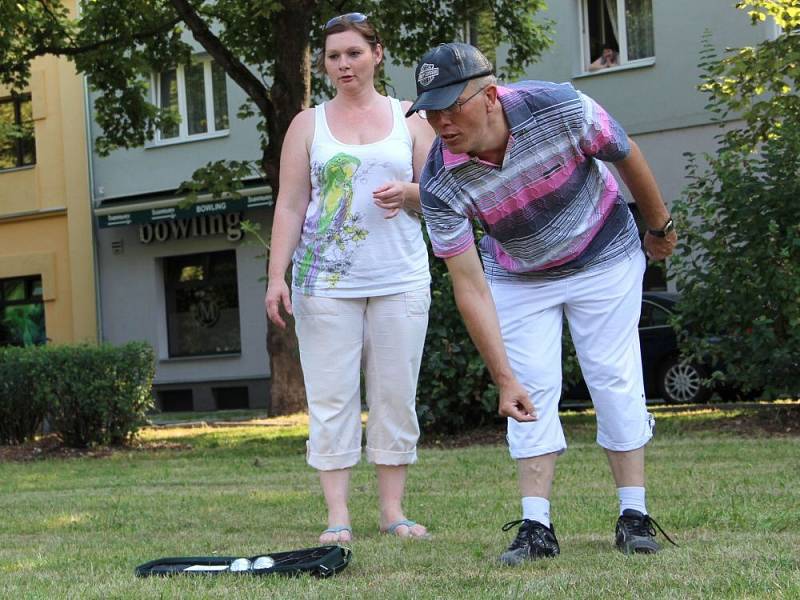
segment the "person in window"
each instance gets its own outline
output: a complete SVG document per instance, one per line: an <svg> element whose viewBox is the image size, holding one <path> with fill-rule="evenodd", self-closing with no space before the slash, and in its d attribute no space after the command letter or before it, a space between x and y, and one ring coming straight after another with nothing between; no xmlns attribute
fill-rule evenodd
<svg viewBox="0 0 800 600"><path fill-rule="evenodd" d="M378 93L373 78L384 57L380 36L364 14L351 13L329 20L324 31L324 43L317 64L336 88L334 99L299 113L290 124L283 146L280 171L280 189L275 210L265 303L271 323L285 328L281 310L294 316L309 408L308 463L318 470L328 512L328 526L318 540L322 543L349 542L352 538L348 499L351 468L359 462L361 450L361 410L360 373L363 365L368 410L366 458L376 466L380 507L380 531L403 537L428 537L427 528L407 519L402 507L408 465L415 462L419 428L415 408L416 386L428 321L430 274L420 221L418 176L434 136L429 124L418 118L404 118L408 104ZM293 262L291 294L284 274Z"/></svg>
<svg viewBox="0 0 800 600"><path fill-rule="evenodd" d="M618 52L616 48L611 45L605 45L600 56L588 66L588 71L595 71L618 66Z"/></svg>
<svg viewBox="0 0 800 600"><path fill-rule="evenodd" d="M653 419L646 409L638 333L645 257L633 217L606 162L613 162L633 196L649 229L642 244L647 254L658 261L671 255L678 237L650 169L637 145L601 106L569 85L529 80L500 86L486 57L469 44L443 44L423 55L416 70L418 97L409 112L422 111L438 135L420 177L420 200L435 255L446 261L457 304L472 337L499 390L499 414L507 417L509 451L517 463L523 518L506 523L504 530L520 525L516 537L499 560L512 565L561 553L550 517L550 497L557 457L567 446L557 410L562 389L561 362L562 321L565 315L597 416L597 443L605 450L617 488L620 509L615 532L615 546L624 553L651 553L660 550L645 502L644 447L653 435ZM478 220L485 234L476 249L472 220Z"/></svg>

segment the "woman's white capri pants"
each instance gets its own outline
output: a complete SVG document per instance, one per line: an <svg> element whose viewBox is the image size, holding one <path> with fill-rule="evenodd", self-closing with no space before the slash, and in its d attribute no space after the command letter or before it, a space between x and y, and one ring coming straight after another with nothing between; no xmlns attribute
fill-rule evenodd
<svg viewBox="0 0 800 600"><path fill-rule="evenodd" d="M403 465L415 462L419 429L415 407L416 388L427 326L431 291L427 287L403 293L365 298L330 298L293 293L292 301L310 416L307 461L314 469L325 470L350 468L359 462L361 453L361 407L360 376L363 365L368 410L366 455L369 462L384 465Z"/></svg>

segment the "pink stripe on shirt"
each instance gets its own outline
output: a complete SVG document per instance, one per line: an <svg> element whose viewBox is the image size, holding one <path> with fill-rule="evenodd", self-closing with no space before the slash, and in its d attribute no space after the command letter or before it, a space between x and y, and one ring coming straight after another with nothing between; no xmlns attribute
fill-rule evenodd
<svg viewBox="0 0 800 600"><path fill-rule="evenodd" d="M485 209L481 211L481 216L488 224L493 224L524 207L532 202L556 191L568 181L578 166L585 161L583 155L577 155L566 163L553 175L534 182L513 192L491 209ZM563 163L563 161L552 161L543 168L544 172Z"/></svg>
<svg viewBox="0 0 800 600"><path fill-rule="evenodd" d="M557 259L536 267L542 270L562 265L578 257L592 241L597 233L603 226L608 216L612 212L618 193L617 183L610 171L604 170L604 180L606 188L599 201L597 209L601 216L579 239L579 244ZM497 251L496 260L502 267L508 270L519 267L515 264L515 260L506 253L499 244L496 244Z"/></svg>

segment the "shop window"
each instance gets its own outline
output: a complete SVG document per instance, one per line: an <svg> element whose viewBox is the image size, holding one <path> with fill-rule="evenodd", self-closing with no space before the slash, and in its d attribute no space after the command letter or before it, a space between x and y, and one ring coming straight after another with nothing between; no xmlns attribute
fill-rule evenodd
<svg viewBox="0 0 800 600"><path fill-rule="evenodd" d="M245 386L239 386L235 387L216 387L211 389L214 397L217 410L226 410L245 409L249 408L249 389Z"/></svg>
<svg viewBox="0 0 800 600"><path fill-rule="evenodd" d="M32 277L5 279L0 279L0 345L26 346L43 344L47 342L45 323L45 314L42 296L42 285L41 276Z"/></svg>
<svg viewBox="0 0 800 600"><path fill-rule="evenodd" d="M163 258L166 300L169 356L174 357L237 353L241 351L236 259L235 250Z"/></svg>
<svg viewBox="0 0 800 600"><path fill-rule="evenodd" d="M587 71L595 71L628 64L647 64L655 56L652 0L582 0L584 20L583 27L584 62Z"/></svg>
<svg viewBox="0 0 800 600"><path fill-rule="evenodd" d="M22 167L35 164L36 160L34 130L34 126L32 118L32 106L30 94L26 94L0 99L0 170Z"/></svg>
<svg viewBox="0 0 800 600"><path fill-rule="evenodd" d="M168 109L180 115L180 122L173 126L159 130L156 134L156 143L166 143L210 137L227 132L229 128L226 75L222 67L209 58L194 59L189 65L181 65L154 75L155 102L161 109Z"/></svg>

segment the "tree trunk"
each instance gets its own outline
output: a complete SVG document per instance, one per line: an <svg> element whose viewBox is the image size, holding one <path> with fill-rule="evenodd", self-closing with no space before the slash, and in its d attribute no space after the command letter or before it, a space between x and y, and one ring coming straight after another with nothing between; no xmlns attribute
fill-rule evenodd
<svg viewBox="0 0 800 600"><path fill-rule="evenodd" d="M303 374L300 366L297 340L294 331L294 321L292 317L285 318L287 325L286 331L268 325L267 344L270 359L271 379L271 402L270 415L283 415L306 411L307 406L304 385Z"/></svg>
<svg viewBox="0 0 800 600"><path fill-rule="evenodd" d="M272 113L267 115L268 135L268 145L265 149L263 167L273 190L273 197L277 199L280 156L283 139L293 117L310 103L310 56L309 35L313 2L286 2L283 10L275 15L275 26L278 31L292 32L291 35L279 36L274 50L275 62L274 80L270 92ZM285 330L268 325L267 340L271 373L271 415L281 415L304 411L307 405L302 371L300 366L297 340L294 331L294 321L290 316Z"/></svg>

